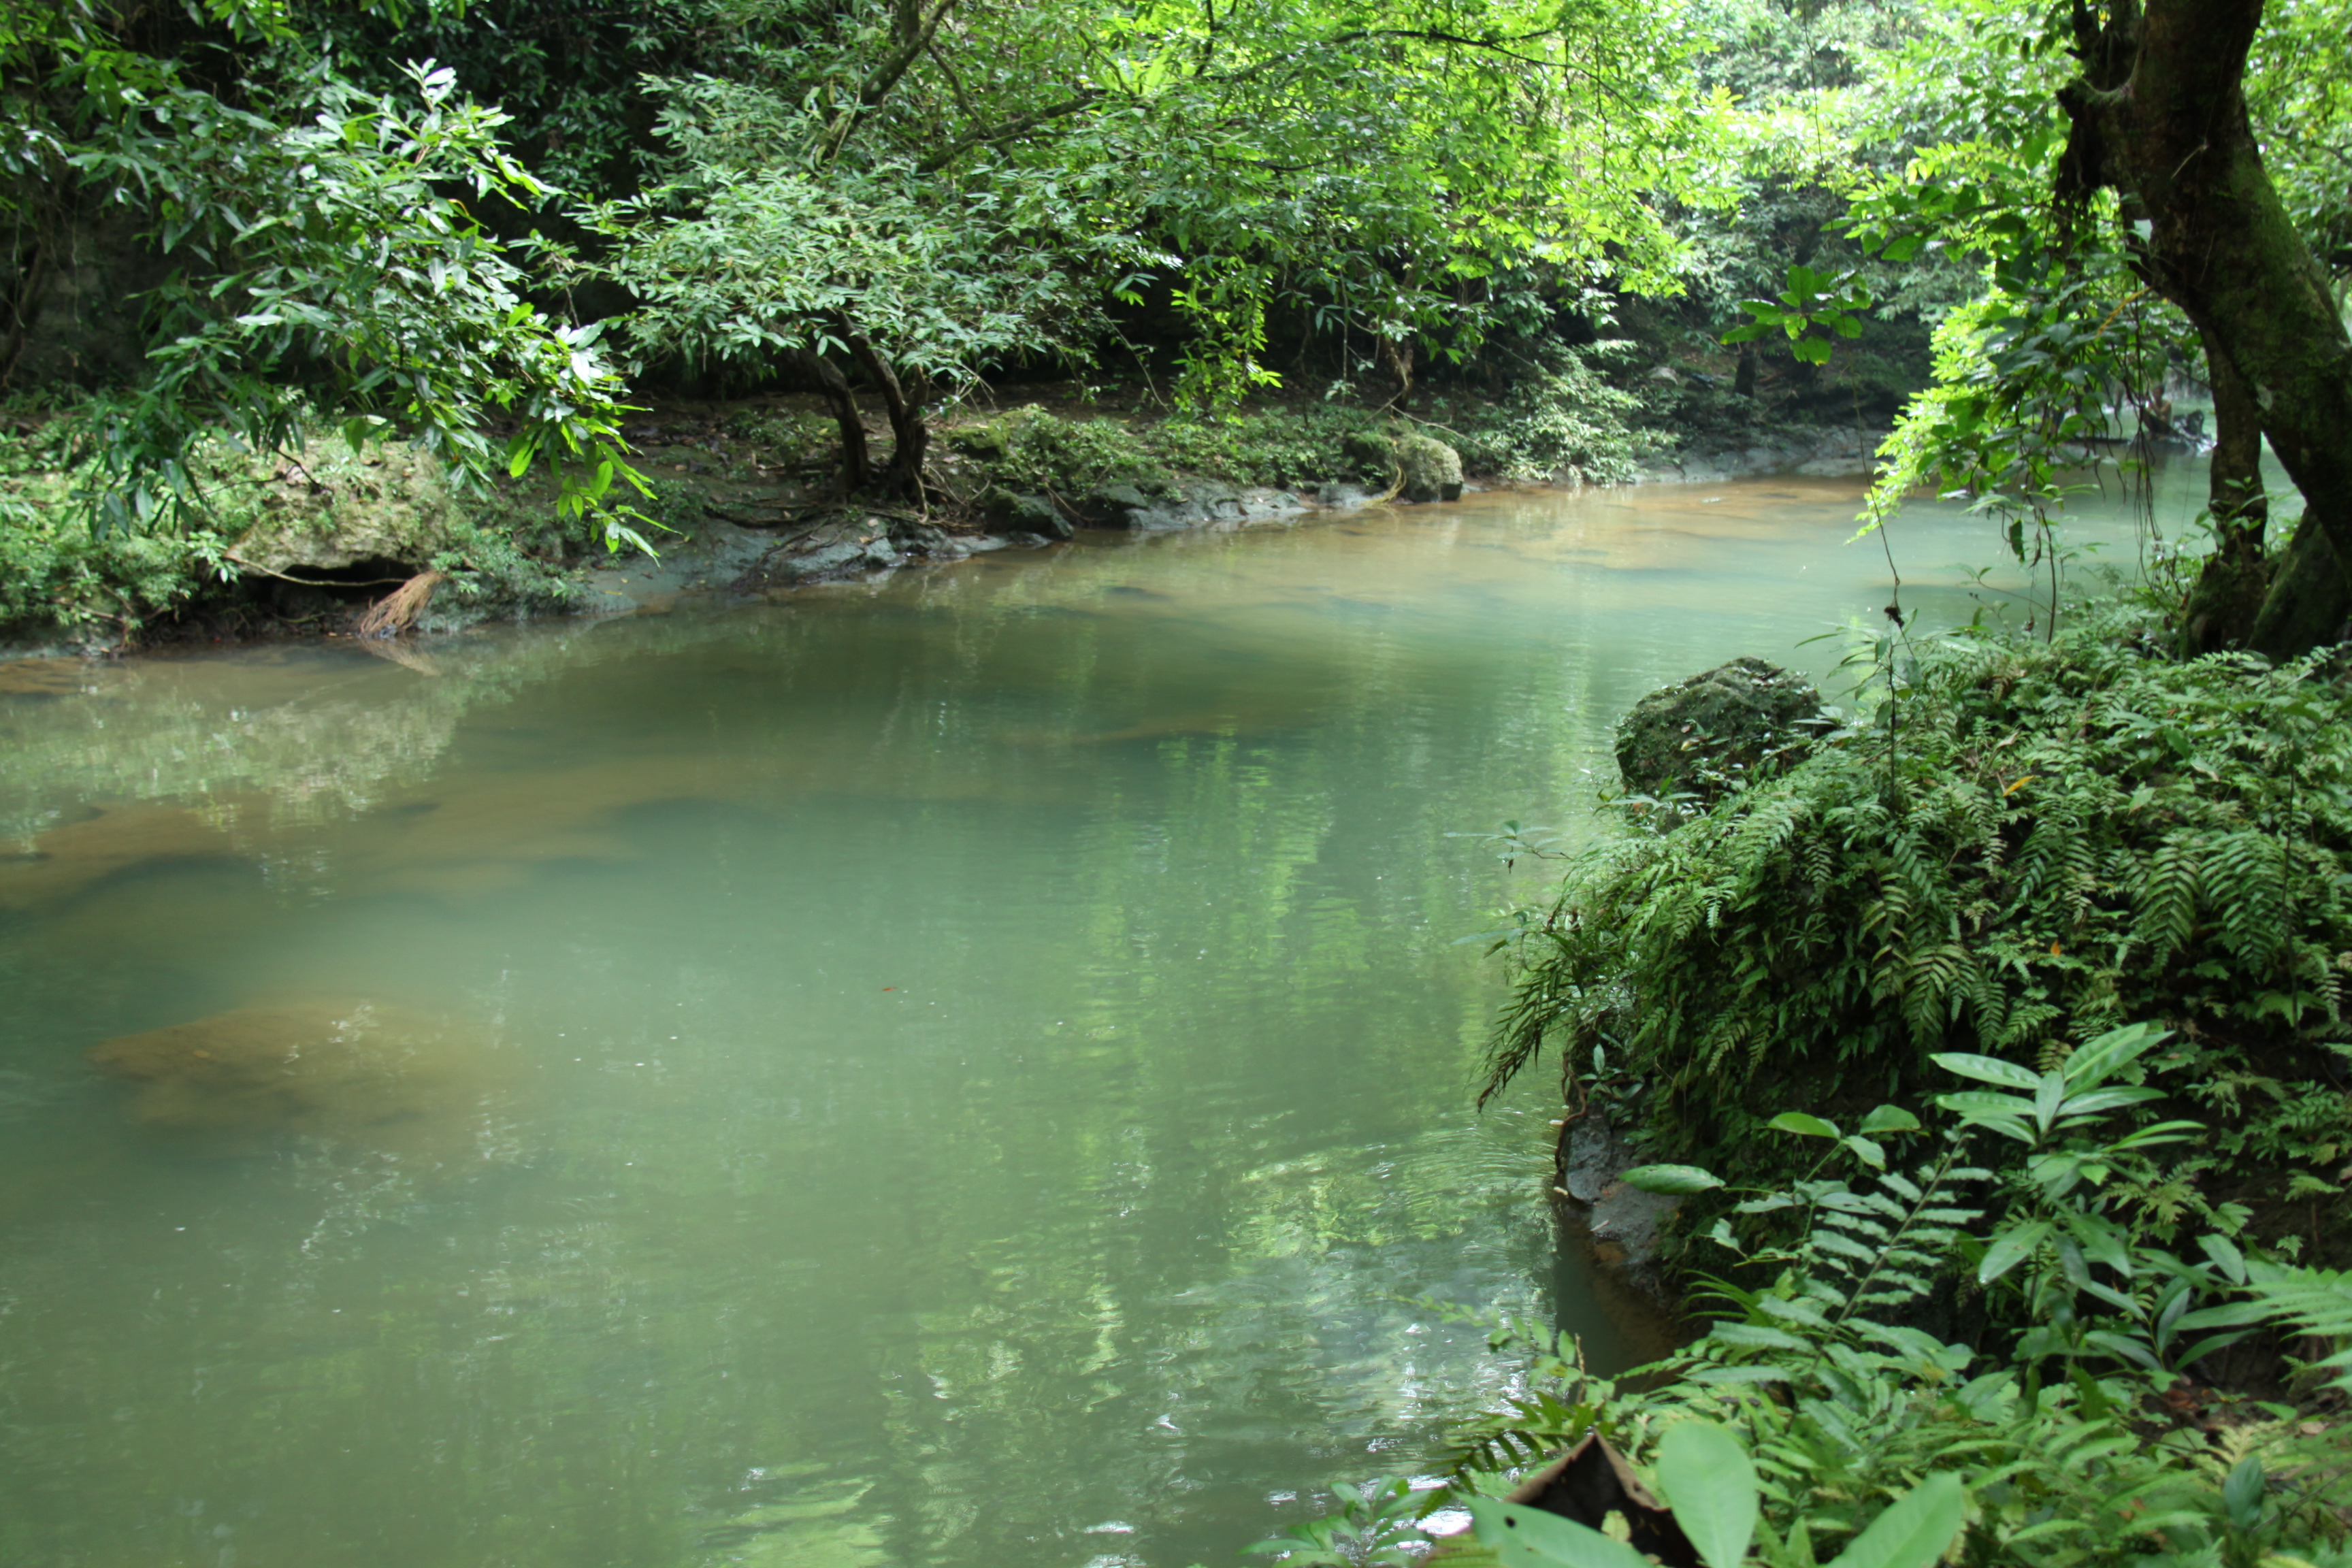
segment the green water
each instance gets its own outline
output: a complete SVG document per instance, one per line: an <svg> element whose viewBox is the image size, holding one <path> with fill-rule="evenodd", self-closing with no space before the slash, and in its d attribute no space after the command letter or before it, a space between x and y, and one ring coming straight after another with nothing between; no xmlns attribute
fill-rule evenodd
<svg viewBox="0 0 2352 1568"><path fill-rule="evenodd" d="M1559 1320L1607 1366L1643 1348L1550 1247L1542 1086L1481 1119L1467 1097L1500 975L1464 937L1523 892L1475 837L1502 822L1585 823L1613 719L1643 690L1745 652L1830 673L1837 647L1797 641L1884 603L1887 564L1874 546L1848 548L1854 485L1789 480L1570 497L1542 494L1021 554L753 607L503 631L392 662L345 645L81 667L17 667L0 686L0 1560L19 1568L651 1568L1223 1564L1339 1480L1414 1468L1443 1419L1507 1388L1513 1371L1419 1297ZM404 1010L443 1030L392 1079L319 1066L293 1100L223 1090L224 1035L177 1079L101 1077L84 1054L109 1038L276 1005ZM1932 517L1906 525L1912 599L1948 620L1969 607L1942 563L1990 556L1982 524Z"/></svg>

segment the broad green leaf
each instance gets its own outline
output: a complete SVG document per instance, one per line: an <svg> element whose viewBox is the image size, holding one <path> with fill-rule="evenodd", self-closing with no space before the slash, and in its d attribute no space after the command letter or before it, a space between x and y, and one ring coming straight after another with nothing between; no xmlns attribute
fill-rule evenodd
<svg viewBox="0 0 2352 1568"><path fill-rule="evenodd" d="M2053 1227L2050 1221L2037 1221L2010 1228L1998 1235L1988 1247L1976 1271L1979 1283L1990 1283L2028 1257L2048 1238Z"/></svg>
<svg viewBox="0 0 2352 1568"><path fill-rule="evenodd" d="M1775 1117L1767 1124L1769 1128L1811 1137L1818 1137L1834 1140L1840 1136L1837 1126L1824 1120L1803 1112L1785 1111Z"/></svg>
<svg viewBox="0 0 2352 1568"><path fill-rule="evenodd" d="M1791 1333L1764 1325L1738 1322L1717 1322L1710 1331L1708 1337L1723 1342L1745 1347L1804 1351L1811 1348L1807 1342Z"/></svg>
<svg viewBox="0 0 2352 1568"><path fill-rule="evenodd" d="M2039 1088L2042 1075L2017 1064L1995 1058L1968 1053L1936 1053L1930 1057L1937 1064L1960 1076L2004 1087L2031 1091Z"/></svg>
<svg viewBox="0 0 2352 1568"><path fill-rule="evenodd" d="M1872 1110L1864 1119L1857 1131L1864 1134L1870 1135L1919 1131L1922 1124L1911 1111L1891 1105L1883 1105Z"/></svg>
<svg viewBox="0 0 2352 1568"><path fill-rule="evenodd" d="M2247 1264L2242 1253L2232 1240L2217 1233L2208 1232L2199 1237L2200 1249L2233 1282L2243 1284L2248 1277Z"/></svg>
<svg viewBox="0 0 2352 1568"><path fill-rule="evenodd" d="M1660 1444L1656 1476L1677 1523L1710 1568L1738 1568L1747 1556L1759 1514L1759 1486L1752 1462L1730 1432L1711 1421L1689 1418L1668 1428Z"/></svg>
<svg viewBox="0 0 2352 1568"><path fill-rule="evenodd" d="M1694 1194L1723 1186L1721 1179L1699 1167L1678 1164L1651 1164L1631 1168L1621 1173L1620 1180L1638 1190L1660 1194L1675 1195Z"/></svg>
<svg viewBox="0 0 2352 1568"><path fill-rule="evenodd" d="M1483 1497L1471 1497L1465 1503L1474 1519L1478 1541L1492 1550L1507 1568L1649 1568L1646 1559L1628 1546L1586 1526L1540 1510Z"/></svg>
<svg viewBox="0 0 2352 1568"><path fill-rule="evenodd" d="M2225 1481L2222 1492L2223 1504L2232 1522L2239 1530L2251 1531L2260 1523L2263 1512L2263 1496L2266 1484L2263 1464L2259 1454L2248 1456L2232 1469Z"/></svg>
<svg viewBox="0 0 2352 1568"><path fill-rule="evenodd" d="M1969 1090L1937 1095L1936 1104L1970 1121L1996 1119L2030 1120L2035 1115L2033 1102L2013 1095L1996 1094L1980 1090Z"/></svg>
<svg viewBox="0 0 2352 1568"><path fill-rule="evenodd" d="M2106 1032L2075 1049L2066 1059L2061 1069L2071 1090L2081 1091L2091 1088L2170 1037L2171 1031L2153 1023L2137 1023Z"/></svg>
<svg viewBox="0 0 2352 1568"><path fill-rule="evenodd" d="M1948 1550L1965 1521L1966 1494L1958 1477L1949 1472L1939 1472L1928 1477L1885 1509L1833 1562L1831 1568L1931 1568Z"/></svg>
<svg viewBox="0 0 2352 1568"><path fill-rule="evenodd" d="M1886 1162L1884 1147L1873 1140L1857 1135L1851 1135L1841 1141L1845 1147L1874 1170L1884 1171Z"/></svg>

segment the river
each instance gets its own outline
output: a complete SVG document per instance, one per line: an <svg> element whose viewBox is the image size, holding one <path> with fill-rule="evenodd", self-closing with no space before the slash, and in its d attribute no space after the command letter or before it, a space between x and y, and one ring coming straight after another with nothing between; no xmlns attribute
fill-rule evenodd
<svg viewBox="0 0 2352 1568"><path fill-rule="evenodd" d="M1444 1422L1507 1389L1513 1368L1438 1303L1569 1325L1602 1368L1637 1357L1643 1326L1613 1320L1547 1233L1544 1086L1480 1117L1469 1099L1501 974L1473 937L1543 877L1505 868L1480 837L1508 819L1588 834L1614 720L1643 691L1742 653L1802 667L1832 686L1841 643L1801 639L1878 616L1888 565L1876 542L1850 545L1856 482L1780 479L1566 495L1540 491L1022 553L772 603L488 631L381 658L349 644L0 669L0 1559L16 1568L989 1568L1221 1565L1345 1480L1413 1469ZM1983 522L1924 512L1902 524L1908 601L1948 624L1972 607L1955 563L1995 554ZM308 1026L345 1041L288 1064L282 1043Z"/></svg>

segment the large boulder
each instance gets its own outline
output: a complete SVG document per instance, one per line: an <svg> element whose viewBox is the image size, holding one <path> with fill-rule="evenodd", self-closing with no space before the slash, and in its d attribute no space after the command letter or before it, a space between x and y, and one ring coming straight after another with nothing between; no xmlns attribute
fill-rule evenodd
<svg viewBox="0 0 2352 1568"><path fill-rule="evenodd" d="M1767 756L1787 754L1808 746L1825 717L1818 689L1807 679L1756 658L1744 657L1643 698L1618 724L1615 751L1626 791L1662 799L1681 793L1710 799L1752 772Z"/></svg>
<svg viewBox="0 0 2352 1568"><path fill-rule="evenodd" d="M322 442L304 451L299 460L270 459L260 470L254 521L236 538L230 552L239 563L269 574L320 574L388 563L419 570L448 544L459 512L438 458L417 448L393 441L374 444L356 455L339 442Z"/></svg>
<svg viewBox="0 0 2352 1568"><path fill-rule="evenodd" d="M1405 500L1416 502L1449 501L1460 499L1464 487L1464 470L1459 454L1446 443L1419 433L1408 433L1396 437L1395 457L1402 475L1402 494Z"/></svg>

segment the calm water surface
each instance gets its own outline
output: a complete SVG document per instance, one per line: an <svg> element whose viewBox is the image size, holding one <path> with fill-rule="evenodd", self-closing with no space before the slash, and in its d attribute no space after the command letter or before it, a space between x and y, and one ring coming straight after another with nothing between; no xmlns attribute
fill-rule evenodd
<svg viewBox="0 0 2352 1568"><path fill-rule="evenodd" d="M1854 484L1780 480L1587 495L1528 494L975 562L784 604L494 633L391 662L345 646L0 674L0 1560L17 1568L847 1568L1222 1564L1341 1480L1413 1468L1443 1420L1506 1388L1513 1373L1424 1298L1566 1322L1605 1367L1643 1348L1552 1256L1541 1212L1549 1114L1540 1091L1479 1119L1467 1098L1500 974L1465 937L1523 893L1475 837L1502 822L1586 823L1613 720L1644 690L1745 652L1830 674L1836 645L1797 642L1885 602L1886 561L1851 534ZM1908 522L1906 578L1992 552L1981 523ZM361 1043L285 1062L287 1031L322 1017ZM1965 616L1965 593L1915 585L1936 616Z"/></svg>

